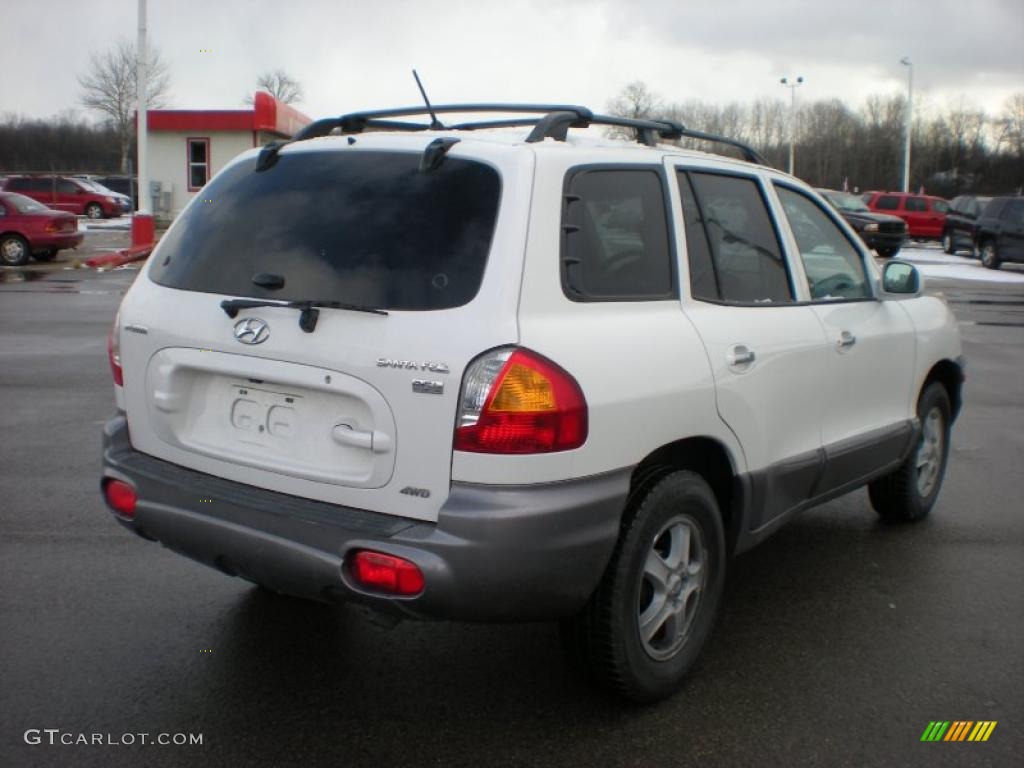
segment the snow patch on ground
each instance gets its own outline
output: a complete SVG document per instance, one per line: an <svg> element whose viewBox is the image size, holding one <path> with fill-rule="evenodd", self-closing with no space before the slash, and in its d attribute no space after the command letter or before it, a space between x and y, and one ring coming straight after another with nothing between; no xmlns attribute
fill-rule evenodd
<svg viewBox="0 0 1024 768"><path fill-rule="evenodd" d="M126 231L130 229L131 221L131 217L120 217L109 219L96 219L78 218L78 231L88 234L90 230L96 231L101 230L121 230Z"/></svg>
<svg viewBox="0 0 1024 768"><path fill-rule="evenodd" d="M963 280L1019 284L1024 283L1024 273L1010 269L992 270L983 267L979 260L964 256L945 254L939 247L914 246L902 248L895 258L913 263L922 275L939 279Z"/></svg>

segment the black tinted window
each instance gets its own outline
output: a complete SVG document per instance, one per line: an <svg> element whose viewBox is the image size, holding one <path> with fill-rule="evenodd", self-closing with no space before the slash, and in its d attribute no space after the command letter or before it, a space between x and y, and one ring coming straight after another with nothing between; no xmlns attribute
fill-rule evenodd
<svg viewBox="0 0 1024 768"><path fill-rule="evenodd" d="M569 181L564 215L563 290L572 300L635 300L672 298L674 294L671 260L662 178L659 170L586 170L573 173Z"/></svg>
<svg viewBox="0 0 1024 768"><path fill-rule="evenodd" d="M883 195L878 198L874 207L879 210L896 210L899 205L899 198L895 196L889 196Z"/></svg>
<svg viewBox="0 0 1024 768"><path fill-rule="evenodd" d="M683 209L691 290L691 294L695 299L721 300L721 293L713 263L707 234L704 228L691 183L686 173L678 173Z"/></svg>
<svg viewBox="0 0 1024 768"><path fill-rule="evenodd" d="M70 180L61 179L57 181L57 192L60 194L69 194L71 195L84 193L86 191Z"/></svg>
<svg viewBox="0 0 1024 768"><path fill-rule="evenodd" d="M1020 200L1013 200L1006 203L1004 211L1003 218L1010 224L1018 226L1024 226L1024 201Z"/></svg>
<svg viewBox="0 0 1024 768"><path fill-rule="evenodd" d="M253 158L232 167L212 181L202 195L213 202L191 205L164 237L150 276L157 282L170 287L237 296L282 299L329 299L399 310L443 309L462 305L474 298L481 282L498 211L501 181L494 168L449 156L436 171L419 172L419 153L337 151L282 154L273 168L255 173ZM266 290L252 284L252 277L261 271L283 275L286 281L283 289Z"/></svg>
<svg viewBox="0 0 1024 768"><path fill-rule="evenodd" d="M788 271L777 236L758 184L752 179L725 175L691 172L692 196L684 189L683 201L685 218L687 222L687 244L694 238L698 252L697 262L691 264L691 279L695 297L739 303L771 303L790 302L793 297ZM712 293L712 281L702 274L694 275L694 268L701 269L700 229L705 233L710 250L716 293Z"/></svg>
<svg viewBox="0 0 1024 768"><path fill-rule="evenodd" d="M926 200L924 198L914 197L908 197L905 201L905 209L909 211L921 212L927 210Z"/></svg>

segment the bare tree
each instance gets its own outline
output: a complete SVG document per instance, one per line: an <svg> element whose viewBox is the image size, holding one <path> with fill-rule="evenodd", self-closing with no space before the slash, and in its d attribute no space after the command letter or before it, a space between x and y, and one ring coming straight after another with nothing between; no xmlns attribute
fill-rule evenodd
<svg viewBox="0 0 1024 768"><path fill-rule="evenodd" d="M304 92L301 84L282 70L262 73L257 79L257 89L265 91L279 101L287 104L300 103L304 100ZM243 100L245 104L252 104L255 98L251 94L246 96Z"/></svg>
<svg viewBox="0 0 1024 768"><path fill-rule="evenodd" d="M661 114L663 107L660 100L648 87L644 82L637 80L628 84L614 97L607 104L607 112L613 116L635 119L650 119ZM632 138L635 134L634 129L612 128L607 132L610 137L619 138Z"/></svg>
<svg viewBox="0 0 1024 768"><path fill-rule="evenodd" d="M1002 113L997 121L998 129L998 146L1006 145L1012 153L1016 154L1018 158L1024 159L1024 92L1018 92L1009 97L1006 101Z"/></svg>
<svg viewBox="0 0 1024 768"><path fill-rule="evenodd" d="M83 92L81 98L82 105L105 116L118 134L120 146L120 166L122 172L128 172L128 161L134 127L134 116L137 105L136 53L134 45L123 39L103 53L91 53L89 71L77 77ZM149 59L147 69L147 105L152 108L166 107L169 95L169 79L166 65L155 48L148 48Z"/></svg>

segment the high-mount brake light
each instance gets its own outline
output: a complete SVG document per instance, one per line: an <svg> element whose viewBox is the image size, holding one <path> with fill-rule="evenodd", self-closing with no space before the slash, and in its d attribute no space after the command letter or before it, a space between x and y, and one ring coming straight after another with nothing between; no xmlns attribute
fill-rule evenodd
<svg viewBox="0 0 1024 768"><path fill-rule="evenodd" d="M521 348L504 348L486 353L471 363L464 376L453 449L468 452L506 454L531 454L563 451L577 448L585 442L588 434L588 415L586 401L577 381L558 365L537 353Z"/></svg>
<svg viewBox="0 0 1024 768"><path fill-rule="evenodd" d="M123 386L123 370L121 365L120 346L119 312L115 317L108 336L107 344L108 350L108 358L114 382L116 386Z"/></svg>

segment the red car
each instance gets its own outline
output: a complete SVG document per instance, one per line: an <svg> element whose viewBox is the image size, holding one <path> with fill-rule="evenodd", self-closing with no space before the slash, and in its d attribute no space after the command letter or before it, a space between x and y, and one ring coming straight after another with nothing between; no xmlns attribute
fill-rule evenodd
<svg viewBox="0 0 1024 768"><path fill-rule="evenodd" d="M32 255L39 261L51 261L60 249L75 248L82 242L83 234L79 232L76 217L70 213L53 210L26 196L7 192L0 192L0 264L7 266L23 266Z"/></svg>
<svg viewBox="0 0 1024 768"><path fill-rule="evenodd" d="M50 208L96 219L104 217L120 216L123 211L118 199L90 188L75 179L59 176L15 176L7 178L3 187L4 191L18 193L31 198Z"/></svg>
<svg viewBox="0 0 1024 768"><path fill-rule="evenodd" d="M950 204L940 197L900 192L887 192L871 191L863 193L862 198L870 210L880 213L894 215L906 221L908 237L920 239L940 239L945 229L947 212Z"/></svg>

